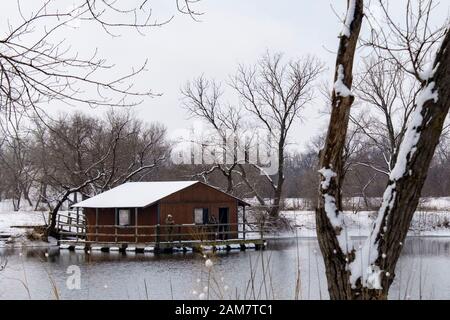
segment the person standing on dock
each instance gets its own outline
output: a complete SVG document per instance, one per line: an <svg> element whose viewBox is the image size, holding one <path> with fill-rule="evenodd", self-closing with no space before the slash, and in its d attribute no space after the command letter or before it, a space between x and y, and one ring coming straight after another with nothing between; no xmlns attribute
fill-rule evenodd
<svg viewBox="0 0 450 320"><path fill-rule="evenodd" d="M209 233L207 238L211 240L216 240L218 235L218 228L217 221L216 217L212 214L213 215L210 215L208 223L210 225L208 229L208 233Z"/></svg>
<svg viewBox="0 0 450 320"><path fill-rule="evenodd" d="M168 214L166 218L165 224L167 225L167 240L168 242L172 242L172 236L174 225L175 223L173 218L171 214Z"/></svg>

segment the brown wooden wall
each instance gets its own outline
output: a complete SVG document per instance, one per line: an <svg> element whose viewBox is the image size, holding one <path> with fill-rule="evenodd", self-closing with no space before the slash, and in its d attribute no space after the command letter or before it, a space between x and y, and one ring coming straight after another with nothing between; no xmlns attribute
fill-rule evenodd
<svg viewBox="0 0 450 320"><path fill-rule="evenodd" d="M208 208L209 216L214 215L218 223L219 221L219 208L229 208L229 223L236 224L238 220L237 216L238 212L237 200L230 196L204 184L199 183L180 191L160 200L159 203L146 208L138 208L138 226L153 226L158 224L158 206L159 204L160 219L159 223L164 226L168 213L173 216L175 224L194 224L194 208ZM94 225L115 225L115 208L98 208L98 221L96 221L96 208L84 208L88 227L87 234L96 232ZM204 228L194 227L172 228L172 233L186 233L190 235L182 238L185 240L192 240L202 238L215 238L212 235L208 237L201 235L202 230L209 232L213 232L210 227L205 226ZM99 227L98 234L107 234L110 236L88 236L88 241L109 242L115 242L115 228ZM135 229L117 227L117 234L129 234L131 237L118 237L118 242L135 242ZM147 235L156 233L156 229L144 228L138 230L138 234L143 234ZM157 238L150 236L138 237L139 242L155 242ZM121 209L131 209L131 222L130 227L136 225L134 208L120 208ZM159 240L164 241L171 240L175 241L179 239L178 237L164 237ZM159 232L164 234L168 232L167 228L161 228ZM232 226L229 231L237 231L237 226ZM228 238L237 238L237 234L230 234Z"/></svg>
<svg viewBox="0 0 450 320"><path fill-rule="evenodd" d="M226 194L204 184L199 183L180 191L165 198L160 201L160 210L161 224L165 224L166 218L169 213L173 216L175 224L194 224L194 208L208 208L209 216L214 215L218 223L219 220L219 208L229 208L229 223L236 224L238 220L237 217L237 200L234 198ZM192 231L194 238L196 235L198 228L191 228L195 231ZM230 231L237 231L237 227L233 226ZM230 235L230 237L237 237L237 235Z"/></svg>
<svg viewBox="0 0 450 320"><path fill-rule="evenodd" d="M87 233L96 233L94 225L107 226L112 226L116 224L115 217L115 208L98 208L98 221L96 224L96 208L85 208L84 211L87 221ZM157 204L146 208L138 208L138 226L153 226L157 224ZM115 228L107 227L99 227L97 234L109 234L112 236L100 236L96 238L95 236L89 236L88 241L109 242L115 242ZM135 232L134 228L129 228L117 227L117 234L129 234L134 236L127 237L118 237L118 242L135 242L135 237L134 237ZM143 228L138 230L138 234L148 235L154 233L155 229ZM135 208L120 208L123 209L131 209L131 220L130 227L135 226L136 223L135 218ZM148 237L139 237L139 242L152 242L156 240L150 236Z"/></svg>

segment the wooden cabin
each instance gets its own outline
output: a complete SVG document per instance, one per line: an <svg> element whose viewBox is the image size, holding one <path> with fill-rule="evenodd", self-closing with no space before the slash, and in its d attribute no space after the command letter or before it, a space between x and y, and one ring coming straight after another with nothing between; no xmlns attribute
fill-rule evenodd
<svg viewBox="0 0 450 320"><path fill-rule="evenodd" d="M245 217L245 207L250 204L207 184L197 181L170 181L165 182L129 182L76 204L71 207L82 208L86 221L86 240L90 242L105 243L155 243L191 240L237 239L242 228L238 222L238 212ZM172 215L172 221L167 218Z"/></svg>

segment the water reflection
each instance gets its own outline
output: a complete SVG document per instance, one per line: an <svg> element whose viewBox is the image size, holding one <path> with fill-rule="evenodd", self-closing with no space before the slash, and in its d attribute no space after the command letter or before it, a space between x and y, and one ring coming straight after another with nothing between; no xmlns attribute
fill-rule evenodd
<svg viewBox="0 0 450 320"><path fill-rule="evenodd" d="M204 258L198 253L178 253L161 255L111 252L107 253L93 251L89 253L53 249L47 250L32 249L24 250L0 249L0 255L7 258L8 264L4 271L0 272L0 299L7 299L193 299L197 297L192 292L200 293L208 283L216 282L209 290L210 297L231 298L258 298L293 299L297 296L302 299L328 299L324 268L317 241L312 239L293 239L270 242L265 251L229 252L219 252L213 256L214 266L210 275L204 264ZM390 292L390 299L450 299L450 276L448 272L450 265L450 239L434 238L408 238L396 271L396 278ZM72 265L79 266L81 273L81 288L77 290L69 290L66 285L68 277L67 268ZM297 282L298 274L301 281ZM296 293L297 286L301 289Z"/></svg>

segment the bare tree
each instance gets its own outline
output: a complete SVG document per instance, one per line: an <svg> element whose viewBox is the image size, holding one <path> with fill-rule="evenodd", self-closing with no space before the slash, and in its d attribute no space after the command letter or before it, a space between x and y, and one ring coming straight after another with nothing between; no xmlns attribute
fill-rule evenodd
<svg viewBox="0 0 450 320"><path fill-rule="evenodd" d="M192 82L188 82L181 91L183 96L184 106L191 116L198 118L206 122L212 130L212 134L208 134L208 142L204 141L199 141L209 152L207 156L209 164L204 169L199 172L195 173L194 177L201 177L205 180L216 171L220 172L226 181L226 192L233 193L237 185L235 181L236 172L239 168L239 165L246 162L244 150L246 141L242 141L239 137L245 136L246 131L245 120L241 111L229 104L225 105L221 102L222 91L219 84L212 80L208 80L201 76ZM202 148L202 158L203 154L204 147Z"/></svg>
<svg viewBox="0 0 450 320"><path fill-rule="evenodd" d="M33 205L31 200L30 193L33 181L37 172L33 166L30 151L32 147L32 143L29 139L30 134L27 131L19 130L15 127L10 127L6 130L2 130L4 133L0 139L0 169L2 172L2 187L6 197L12 199L13 206L15 211L19 210L21 206L21 199L27 200L29 206Z"/></svg>
<svg viewBox="0 0 450 320"><path fill-rule="evenodd" d="M434 5L434 1L420 1L416 11L409 2L407 9L407 25L404 29L392 20L383 2L380 3L386 15L389 27L396 31L392 34L399 41L392 47L388 41L384 46L374 44L376 48L384 48L396 60L401 61L394 51L403 50L410 59L408 64L413 67L408 72L414 74L422 88L415 101L415 106L396 156L395 165L391 171L377 219L367 241L361 249L355 252L355 258L349 266L351 272L350 281L354 295L358 295L364 298L386 298L395 275L395 268L414 213L417 207L421 191L447 116L450 105L450 33L447 25L434 31L428 22ZM426 65L432 54L433 50L437 51L434 58ZM441 44L435 46L444 34L445 36Z"/></svg>
<svg viewBox="0 0 450 320"><path fill-rule="evenodd" d="M214 141L208 141L207 145L214 145L221 151L216 154L221 159L200 172L201 176L210 175L219 170L227 181L227 189L230 193L236 185L235 181L240 181L257 199L261 206L265 207L273 217L277 217L283 192L284 176L284 163L286 159L285 150L288 143L288 135L294 120L300 118L302 109L313 99L314 82L324 67L314 58L308 57L283 64L281 54L271 55L267 53L255 66L246 67L241 65L231 84L245 108L246 113L229 103L224 103L221 98L223 93L219 84L201 77L191 82L187 83L182 92L185 107L191 115L204 120L213 130L218 138ZM267 173L258 161L249 161L248 157L253 144L258 144L256 153L261 154L261 145L266 145L271 154L275 149L277 173L275 180ZM253 171L263 172L263 184L269 185L270 191L267 195L272 198L272 203L268 204L261 190L261 179L254 179ZM261 137L256 129L261 129L267 132L267 137ZM272 140L277 145L272 147Z"/></svg>
<svg viewBox="0 0 450 320"><path fill-rule="evenodd" d="M51 205L51 220L47 232L51 235L55 230L56 216L61 207L73 193L80 193L85 197L89 197L133 179L139 180L145 178L151 171L160 166L167 156L168 146L165 140L165 128L155 124L147 127L129 114L123 114L109 113L106 120L101 120L81 114L63 115L55 122L46 119L47 127L45 134L37 130L36 148L33 153L41 155L37 159L45 157L48 165L41 169L38 182L47 185L46 194L40 194L41 198Z"/></svg>
<svg viewBox="0 0 450 320"><path fill-rule="evenodd" d="M308 57L283 64L281 54L270 55L266 54L257 65L248 67L240 66L237 73L232 79L232 85L238 94L241 102L248 112L250 112L259 125L269 132L269 138L274 140L277 164L277 172L275 181L268 175L265 175L273 191L273 195L270 207L270 213L271 217L277 217L283 192L285 155L289 132L295 119L300 119L303 108L314 99L314 83L324 67L316 58Z"/></svg>
<svg viewBox="0 0 450 320"><path fill-rule="evenodd" d="M17 4L18 21L11 22L0 37L0 114L9 126L17 125L15 118L22 115L48 121L44 110L50 102L77 106L82 105L115 107L134 106L141 103L144 98L156 96L148 89L134 89L133 78L145 70L147 62L125 74L112 76L114 69L112 64L108 64L96 51L89 53L81 53L71 48L70 39L64 36L77 28L77 24L81 22L91 24L93 28L98 28L114 38L121 29L131 29L141 33L150 28L161 26L171 21L172 17L159 21L153 18L152 11L147 0L133 1L79 0L68 6L61 7L61 2L53 0L43 0L25 8L19 0ZM108 175L104 171L98 170L98 166L109 158L113 152L114 144L118 140L114 140L99 158L91 159L90 165L83 167L66 167L79 174L69 183L61 183L62 190L52 213L53 219L61 204L71 194L92 185ZM196 19L201 13L195 11L192 7L199 0L174 0L177 10ZM41 192L47 193L48 178L53 176L52 168L45 166L44 174L45 178L41 179ZM126 180L142 171L138 171L122 178ZM48 231L53 232L54 219ZM137 156L134 167L140 162ZM51 133L55 129L49 127Z"/></svg>
<svg viewBox="0 0 450 320"><path fill-rule="evenodd" d="M140 33L149 28L166 24L173 18L170 17L160 22L152 17L152 11L147 0L134 1L78 0L70 7L61 8L61 2L53 0L45 0L38 3L34 2L35 10L28 14L20 1L16 2L20 20L15 24L10 24L8 30L0 37L0 112L8 117L17 112L32 115L36 112L42 113L48 102L59 101L66 104L77 105L83 104L91 106L132 106L140 103L143 98L155 96L150 90L134 89L132 81L135 76L145 70L146 62L140 67L134 69L129 73L114 77L107 71L112 69L113 65L109 64L95 51L89 54L84 54L73 50L67 39L61 36L76 28L78 22L89 23L104 30L107 34L115 36L117 30L125 28L133 29ZM178 11L195 17L201 14L190 8L198 0L175 0Z"/></svg>
<svg viewBox="0 0 450 320"><path fill-rule="evenodd" d="M146 178L151 171L162 164L167 158L170 150L169 145L166 141L167 130L164 126L158 123L152 123L148 125L139 120L130 112L120 113L110 111L107 115L105 123L107 130L103 140L107 141L101 145L108 146L112 145L111 156L102 165L105 175L94 183L95 190L89 196L97 194L129 181L140 181ZM104 150L101 152L105 153L108 151Z"/></svg>
<svg viewBox="0 0 450 320"><path fill-rule="evenodd" d="M364 110L360 116L356 118L352 113L350 117L352 124L358 131L367 137L367 143L376 148L385 157L386 161L385 166L379 169L389 172L392 168L395 161L395 154L406 130L406 126L410 117L416 97L419 92L420 86L414 78L407 74L393 61L382 56L375 54L374 58L364 61L364 66L356 80L354 92L364 108ZM371 113L371 117L366 115ZM365 165L371 165L369 162Z"/></svg>
<svg viewBox="0 0 450 320"><path fill-rule="evenodd" d="M418 1L407 0L406 5L404 22L395 20L391 14L388 1L384 0L376 0L383 19L374 16L369 12L368 19L371 29L371 35L369 39L363 39L363 45L368 46L376 52L376 56L392 60L395 64L397 68L401 68L405 73L411 75L423 86L433 71L432 66L435 49L446 33L446 25L436 28L432 26L431 19L433 12L437 5L437 2L432 0L416 0Z"/></svg>
<svg viewBox="0 0 450 320"><path fill-rule="evenodd" d="M375 40L370 45L377 50L383 50L407 72L415 77L422 87L415 100L414 107L395 158L378 216L364 245L356 250L347 241L345 222L342 215L342 205L340 196L343 147L338 146L327 141L342 141L346 135L348 121L336 123L332 113L327 140L321 157L322 177L317 215L317 229L321 250L324 257L331 299L386 299L395 274L395 268L414 213L417 206L422 188L450 106L450 33L447 26L433 31L428 23L433 6L433 1L429 1L418 1L417 11L408 0L406 15L406 27L393 21L384 1L379 2L386 17L386 26L371 30ZM346 24L347 35L341 38L341 45L350 39L356 43L362 21L363 1L355 1L349 0L347 18L351 17L351 24ZM345 72L343 81L349 90L351 84L351 61L347 61L350 68L349 72ZM438 52L427 67L426 61L434 50ZM437 41L445 35L443 42L437 47ZM336 77L339 81L339 62ZM339 49L338 60L342 58ZM345 76L349 77L346 83ZM330 163L329 158L335 161Z"/></svg>

